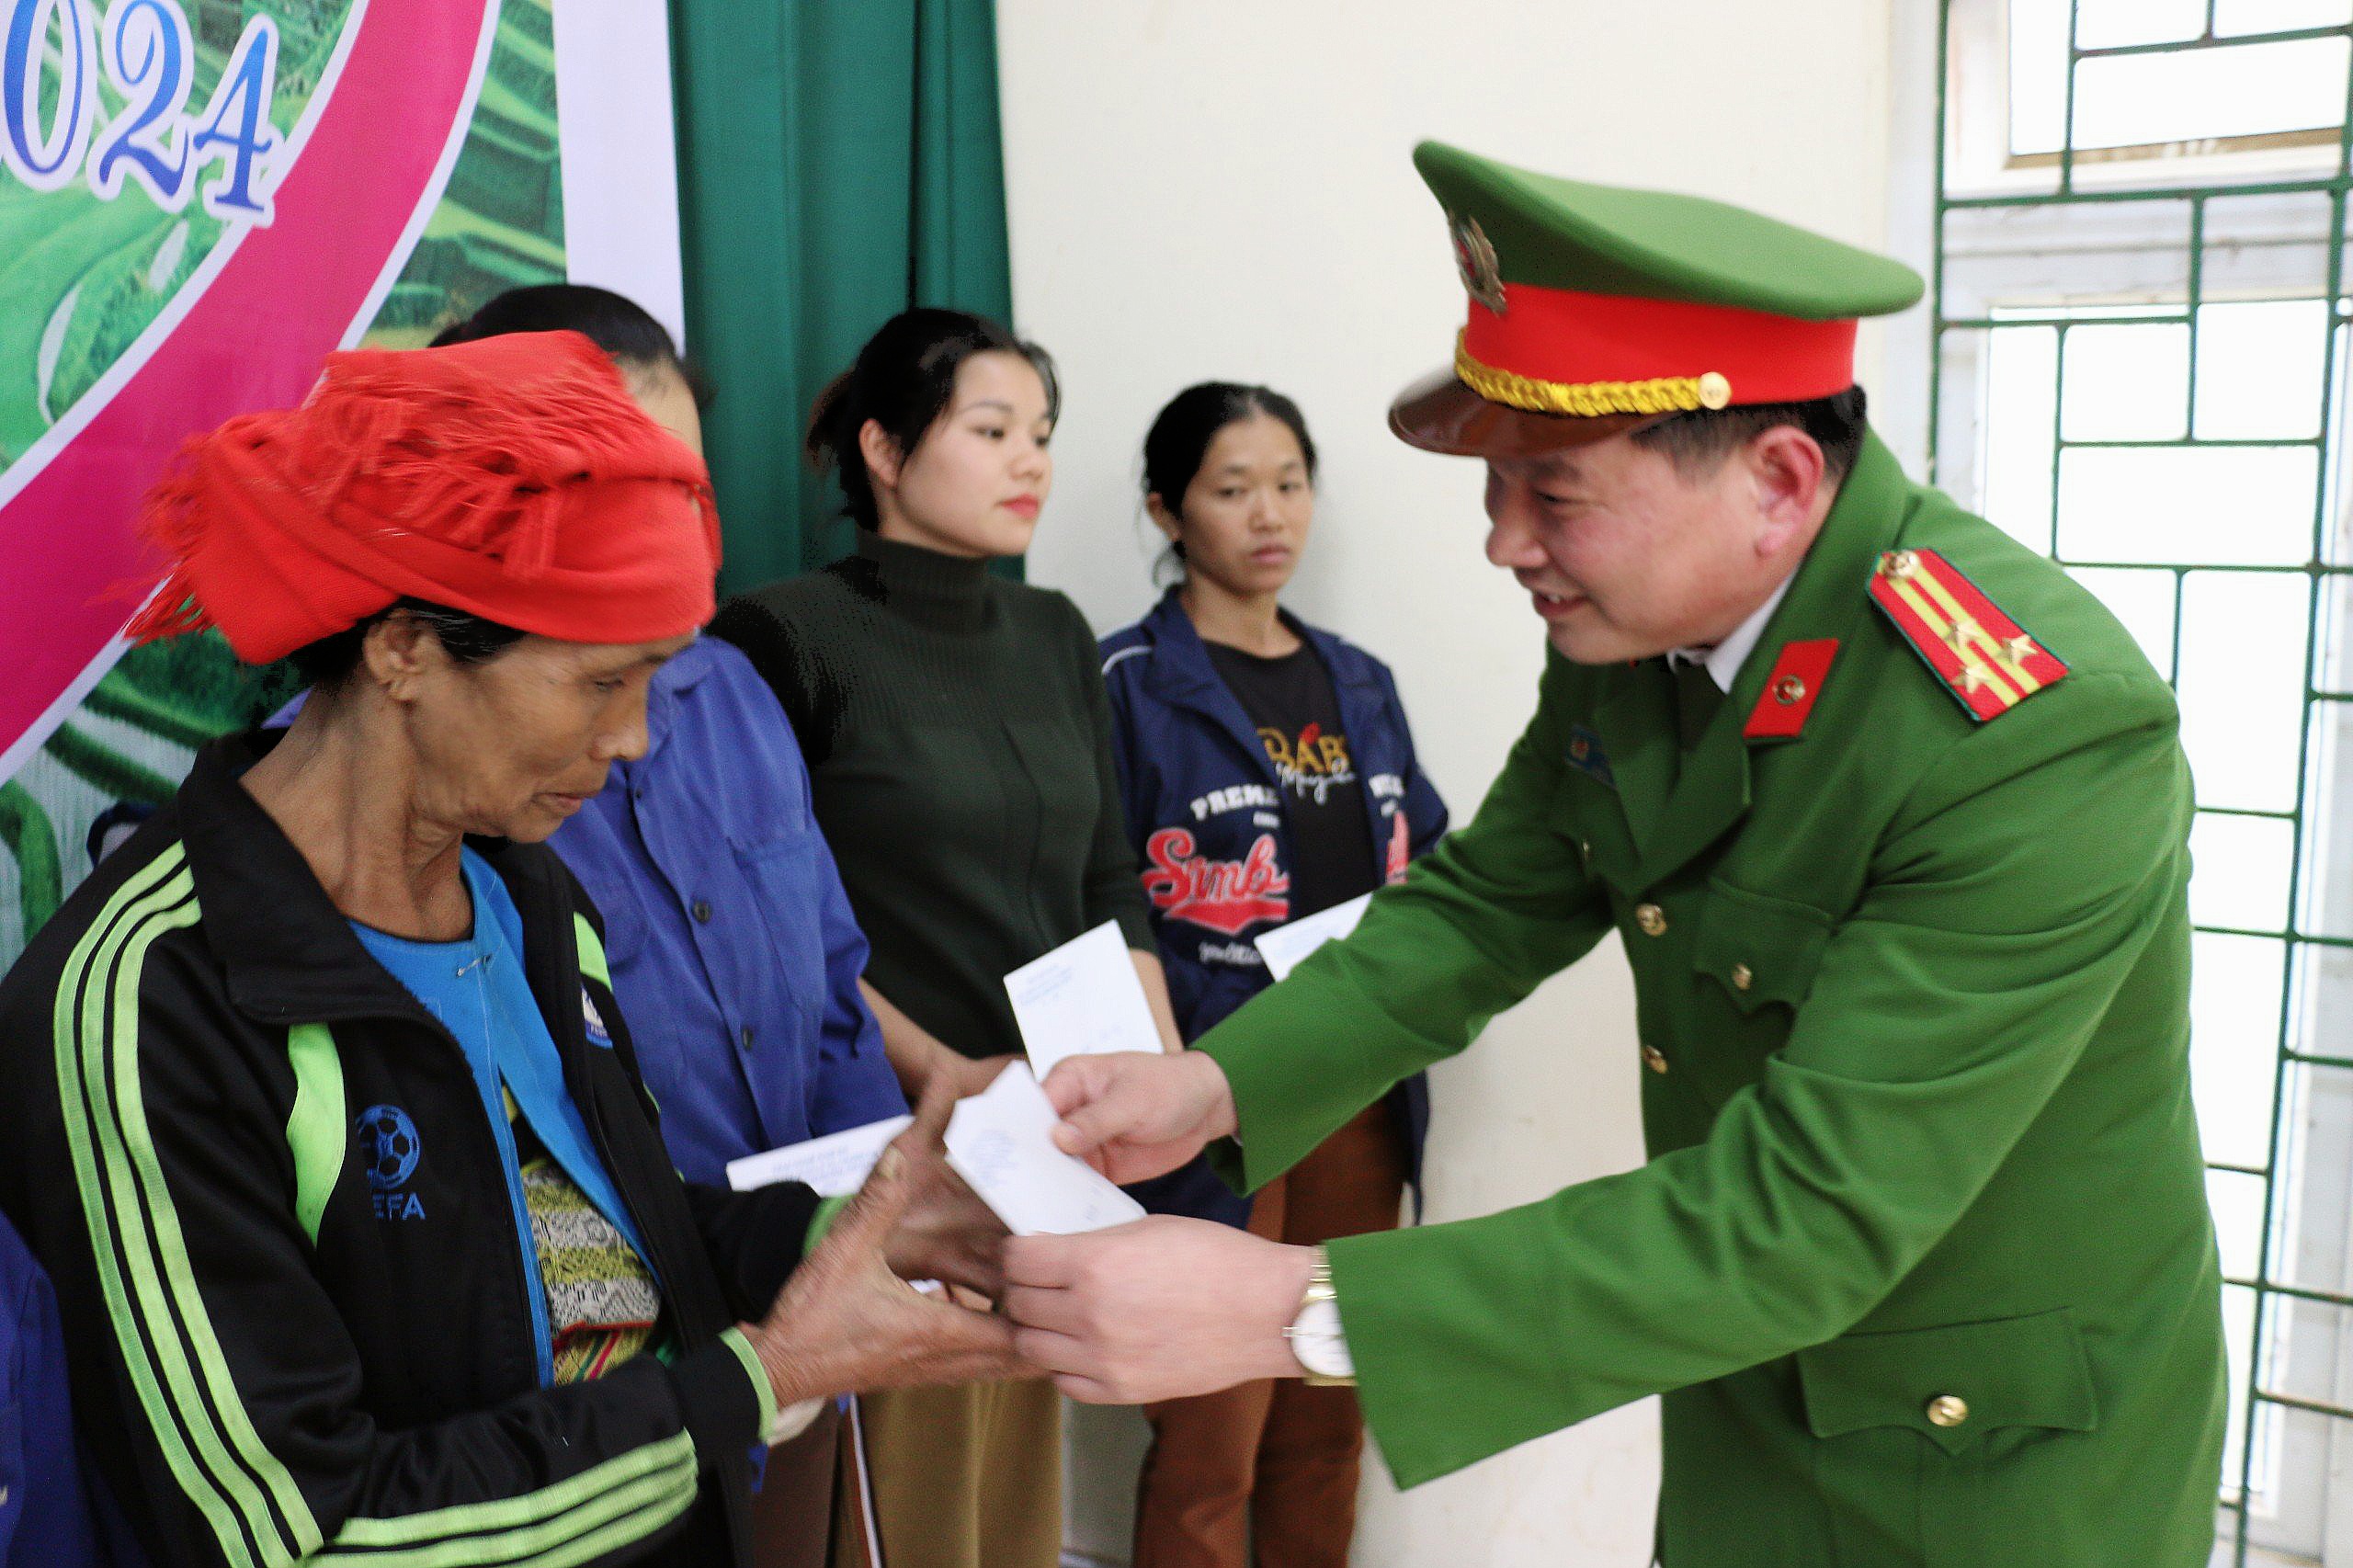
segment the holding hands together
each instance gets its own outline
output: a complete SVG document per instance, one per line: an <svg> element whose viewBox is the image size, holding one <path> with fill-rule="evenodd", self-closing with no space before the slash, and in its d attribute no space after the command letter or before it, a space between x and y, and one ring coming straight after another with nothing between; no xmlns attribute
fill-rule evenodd
<svg viewBox="0 0 2353 1568"><path fill-rule="evenodd" d="M1001 1317L914 1291L906 1278L938 1278L993 1298L1002 1290L1003 1227L946 1165L940 1138L954 1099L945 1089L926 1096L914 1122L884 1151L863 1187L791 1276L761 1322L744 1330L767 1369L779 1404L867 1390L1035 1376L1039 1369L1019 1358L1011 1324Z"/></svg>
<svg viewBox="0 0 2353 1568"><path fill-rule="evenodd" d="M1224 1225L1172 1216L1154 1216L1087 1234L1017 1236L1006 1242L1004 1312L1018 1328L1014 1341L1022 1358L1051 1373L1063 1393L1088 1403L1145 1403L1215 1391L1251 1380L1301 1374L1283 1332L1299 1307L1313 1265L1312 1249L1281 1245ZM1213 1059L1190 1051L1174 1054L1120 1053L1071 1057L1057 1064L1043 1087L1063 1120L1054 1132L1056 1144L1122 1184L1174 1171L1237 1126L1229 1085Z"/></svg>

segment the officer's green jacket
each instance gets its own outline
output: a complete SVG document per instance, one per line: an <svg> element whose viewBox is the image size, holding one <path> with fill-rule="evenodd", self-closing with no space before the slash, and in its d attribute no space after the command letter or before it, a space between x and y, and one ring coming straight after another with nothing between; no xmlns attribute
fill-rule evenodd
<svg viewBox="0 0 2353 1568"><path fill-rule="evenodd" d="M1412 1485L1644 1395L1664 1394L1659 1550L1665 1567L2197 1568L2211 1551L2226 1400L2217 1258L2188 1075L2189 783L2172 694L2118 622L2054 565L1904 476L1873 437L1709 732L1678 756L1671 680L1660 661L1588 667L1551 660L1533 720L1473 819L1375 899L1362 924L1201 1040L1232 1082L1246 1185L1277 1176L1394 1082L1464 1048L1483 1024L1617 929L1637 980L1646 1165L1487 1218L1334 1242L1328 1250L1366 1416L1400 1484ZM1993 720L1975 720L1867 592L1883 551L1936 551L2070 669ZM1831 638L1838 647L1799 736L1744 735L1781 647Z"/></svg>

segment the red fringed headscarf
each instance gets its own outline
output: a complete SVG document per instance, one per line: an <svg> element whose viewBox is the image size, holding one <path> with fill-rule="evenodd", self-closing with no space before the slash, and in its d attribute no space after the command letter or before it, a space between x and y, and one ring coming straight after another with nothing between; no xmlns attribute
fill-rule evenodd
<svg viewBox="0 0 2353 1568"><path fill-rule="evenodd" d="M300 408L240 416L188 443L144 503L142 532L171 557L170 576L126 633L138 642L218 625L241 660L261 664L352 626L404 596L466 611L527 631L568 641L620 643L666 640L710 619L720 546L716 514L703 462L635 405L612 363L588 338L571 332L502 335L438 349L335 353Z"/></svg>

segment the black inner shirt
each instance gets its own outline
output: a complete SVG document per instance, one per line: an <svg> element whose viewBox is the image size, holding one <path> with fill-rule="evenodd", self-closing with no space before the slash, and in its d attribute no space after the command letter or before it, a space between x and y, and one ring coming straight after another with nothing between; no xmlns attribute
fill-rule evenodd
<svg viewBox="0 0 2353 1568"><path fill-rule="evenodd" d="M1329 672L1310 644L1290 653L1268 659L1215 642L1205 642L1213 665L1256 728L1279 781L1285 800L1292 858L1290 872L1292 919L1312 915L1378 888L1381 878L1361 780L1357 771Z"/></svg>

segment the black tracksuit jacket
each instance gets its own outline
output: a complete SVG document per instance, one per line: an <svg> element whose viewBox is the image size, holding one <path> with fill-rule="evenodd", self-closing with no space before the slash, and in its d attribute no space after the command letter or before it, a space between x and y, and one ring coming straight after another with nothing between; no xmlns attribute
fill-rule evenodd
<svg viewBox="0 0 2353 1568"><path fill-rule="evenodd" d="M595 908L554 854L535 845L476 844L510 889L525 931L523 961L588 1132L640 1232L662 1290L664 1355L643 1354L592 1382L541 1388L522 1247L493 1129L459 1044L362 946L298 852L237 780L272 737L240 737L208 747L173 803L111 857L40 933L0 987L0 1201L54 1279L83 1441L159 1564L278 1568L301 1560L399 1568L645 1563L699 1567L745 1562L748 1455L773 1414L772 1398L736 1323L759 1318L798 1258L816 1199L797 1185L742 1196L683 1185L668 1160L607 978Z"/></svg>

